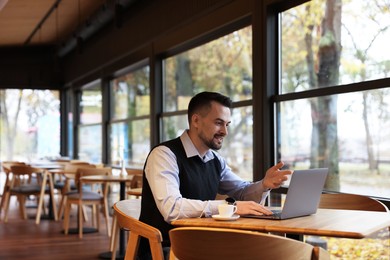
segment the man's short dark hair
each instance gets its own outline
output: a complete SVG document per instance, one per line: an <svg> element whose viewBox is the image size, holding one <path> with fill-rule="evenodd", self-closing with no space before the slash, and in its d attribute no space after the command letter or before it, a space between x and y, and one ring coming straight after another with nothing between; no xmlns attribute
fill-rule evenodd
<svg viewBox="0 0 390 260"><path fill-rule="evenodd" d="M188 121L190 122L192 115L196 113L199 113L200 110L206 108L211 108L211 102L213 101L231 109L232 105L232 100L228 97L216 92L201 92L194 96L191 100L188 107Z"/></svg>

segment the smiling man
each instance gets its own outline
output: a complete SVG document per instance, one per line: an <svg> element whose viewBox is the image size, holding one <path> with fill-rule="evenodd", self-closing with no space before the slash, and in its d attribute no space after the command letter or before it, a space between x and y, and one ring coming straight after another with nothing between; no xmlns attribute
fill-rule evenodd
<svg viewBox="0 0 390 260"><path fill-rule="evenodd" d="M226 162L216 151L221 149L224 139L228 133L228 127L231 121L231 109L232 101L227 97L215 92L202 92L193 97L189 103L188 112L189 129L185 131L180 137L163 143L152 149L146 161L144 169L143 189L140 220L159 229L162 233L165 245L169 246L168 232L172 227L169 222L180 218L203 217L208 217L218 213L218 204L227 203L223 200L215 200L217 193L230 196L226 201L237 206L236 214L271 214L273 213L261 205L271 189L278 188L292 171L280 169L284 163L279 163L267 170L265 178L257 182L244 181L233 172ZM142 240L140 250L140 259L146 259L148 248L147 241Z"/></svg>

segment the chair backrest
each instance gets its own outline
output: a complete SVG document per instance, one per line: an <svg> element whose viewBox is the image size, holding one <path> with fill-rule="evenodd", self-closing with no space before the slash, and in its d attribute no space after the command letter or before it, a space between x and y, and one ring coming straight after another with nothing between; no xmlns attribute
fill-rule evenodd
<svg viewBox="0 0 390 260"><path fill-rule="evenodd" d="M329 254L323 249L308 244L303 242L279 236L264 233L241 230L233 229L194 227L183 227L170 230L171 251L170 260L175 258L184 260L229 259L245 260L262 259L282 259L286 260L305 259L309 260L316 259L329 259Z"/></svg>
<svg viewBox="0 0 390 260"><path fill-rule="evenodd" d="M69 163L72 164L87 165L91 163L85 161L79 160L70 160Z"/></svg>
<svg viewBox="0 0 390 260"><path fill-rule="evenodd" d="M130 187L128 188L140 188L142 187L143 171L142 169L126 169L128 175L132 175L133 177L130 183Z"/></svg>
<svg viewBox="0 0 390 260"><path fill-rule="evenodd" d="M152 257L153 260L163 260L164 256L161 243L162 241L162 237L161 232L157 229L140 221L137 219L121 211L117 204L119 203L123 203L126 201L121 201L113 205L116 216L119 227L124 229L130 231L129 236L128 242L126 250L125 260L136 259L139 243L139 238L142 237L147 238L149 241Z"/></svg>
<svg viewBox="0 0 390 260"><path fill-rule="evenodd" d="M75 182L78 187L78 189L81 193L82 189L80 179L80 178L85 176L100 175L111 175L112 171L113 170L109 167L101 168L89 167L83 168L85 167L79 167L77 170L77 172L75 178ZM107 193L107 191L108 185L104 184L103 193L105 196Z"/></svg>
<svg viewBox="0 0 390 260"><path fill-rule="evenodd" d="M10 173L11 171L11 166L15 166L20 165L22 166L27 164L23 162L13 161L3 161L1 164L3 169L6 174Z"/></svg>
<svg viewBox="0 0 390 260"><path fill-rule="evenodd" d="M34 173L40 173L42 170L34 168L28 165L12 165L10 168L10 172L12 173L15 178L12 178L11 185L12 187L20 185L23 183L29 183L31 182L31 178ZM25 177L27 178L22 178Z"/></svg>
<svg viewBox="0 0 390 260"><path fill-rule="evenodd" d="M361 195L353 194L338 193L332 194L331 193L327 194L326 193L321 195L320 203L319 204L319 208L334 209L355 210L374 211L387 212L390 210L383 203L373 198Z"/></svg>
<svg viewBox="0 0 390 260"><path fill-rule="evenodd" d="M38 173L42 171L41 170L34 168L28 165L12 165L10 168L12 173L15 175L29 175L34 173Z"/></svg>
<svg viewBox="0 0 390 260"><path fill-rule="evenodd" d="M75 179L77 171L80 168L96 168L96 166L95 165L87 164L77 165L79 164L71 164L69 163L64 166L64 174L63 174L66 178L71 179Z"/></svg>
<svg viewBox="0 0 390 260"><path fill-rule="evenodd" d="M84 176L99 175L111 175L112 169L109 167L102 167L100 168L79 166L77 169L77 173L76 176L80 177Z"/></svg>

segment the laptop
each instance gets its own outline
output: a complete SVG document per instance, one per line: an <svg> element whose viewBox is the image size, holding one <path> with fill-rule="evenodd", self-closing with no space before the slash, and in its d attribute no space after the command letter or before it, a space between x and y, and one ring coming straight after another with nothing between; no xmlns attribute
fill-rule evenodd
<svg viewBox="0 0 390 260"><path fill-rule="evenodd" d="M291 177L290 183L283 208L272 210L275 214L271 215L263 215L259 216L255 215L241 215L241 217L268 219L279 219L279 220L298 217L314 214L318 211L317 210L322 192L328 172L328 168L315 168L317 169L299 170L295 170Z"/></svg>

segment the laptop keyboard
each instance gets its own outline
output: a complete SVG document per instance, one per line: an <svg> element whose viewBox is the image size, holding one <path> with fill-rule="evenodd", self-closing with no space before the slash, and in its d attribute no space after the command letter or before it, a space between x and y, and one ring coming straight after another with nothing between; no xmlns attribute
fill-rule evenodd
<svg viewBox="0 0 390 260"><path fill-rule="evenodd" d="M278 217L280 217L282 212L281 210L270 210L273 212L273 216Z"/></svg>

